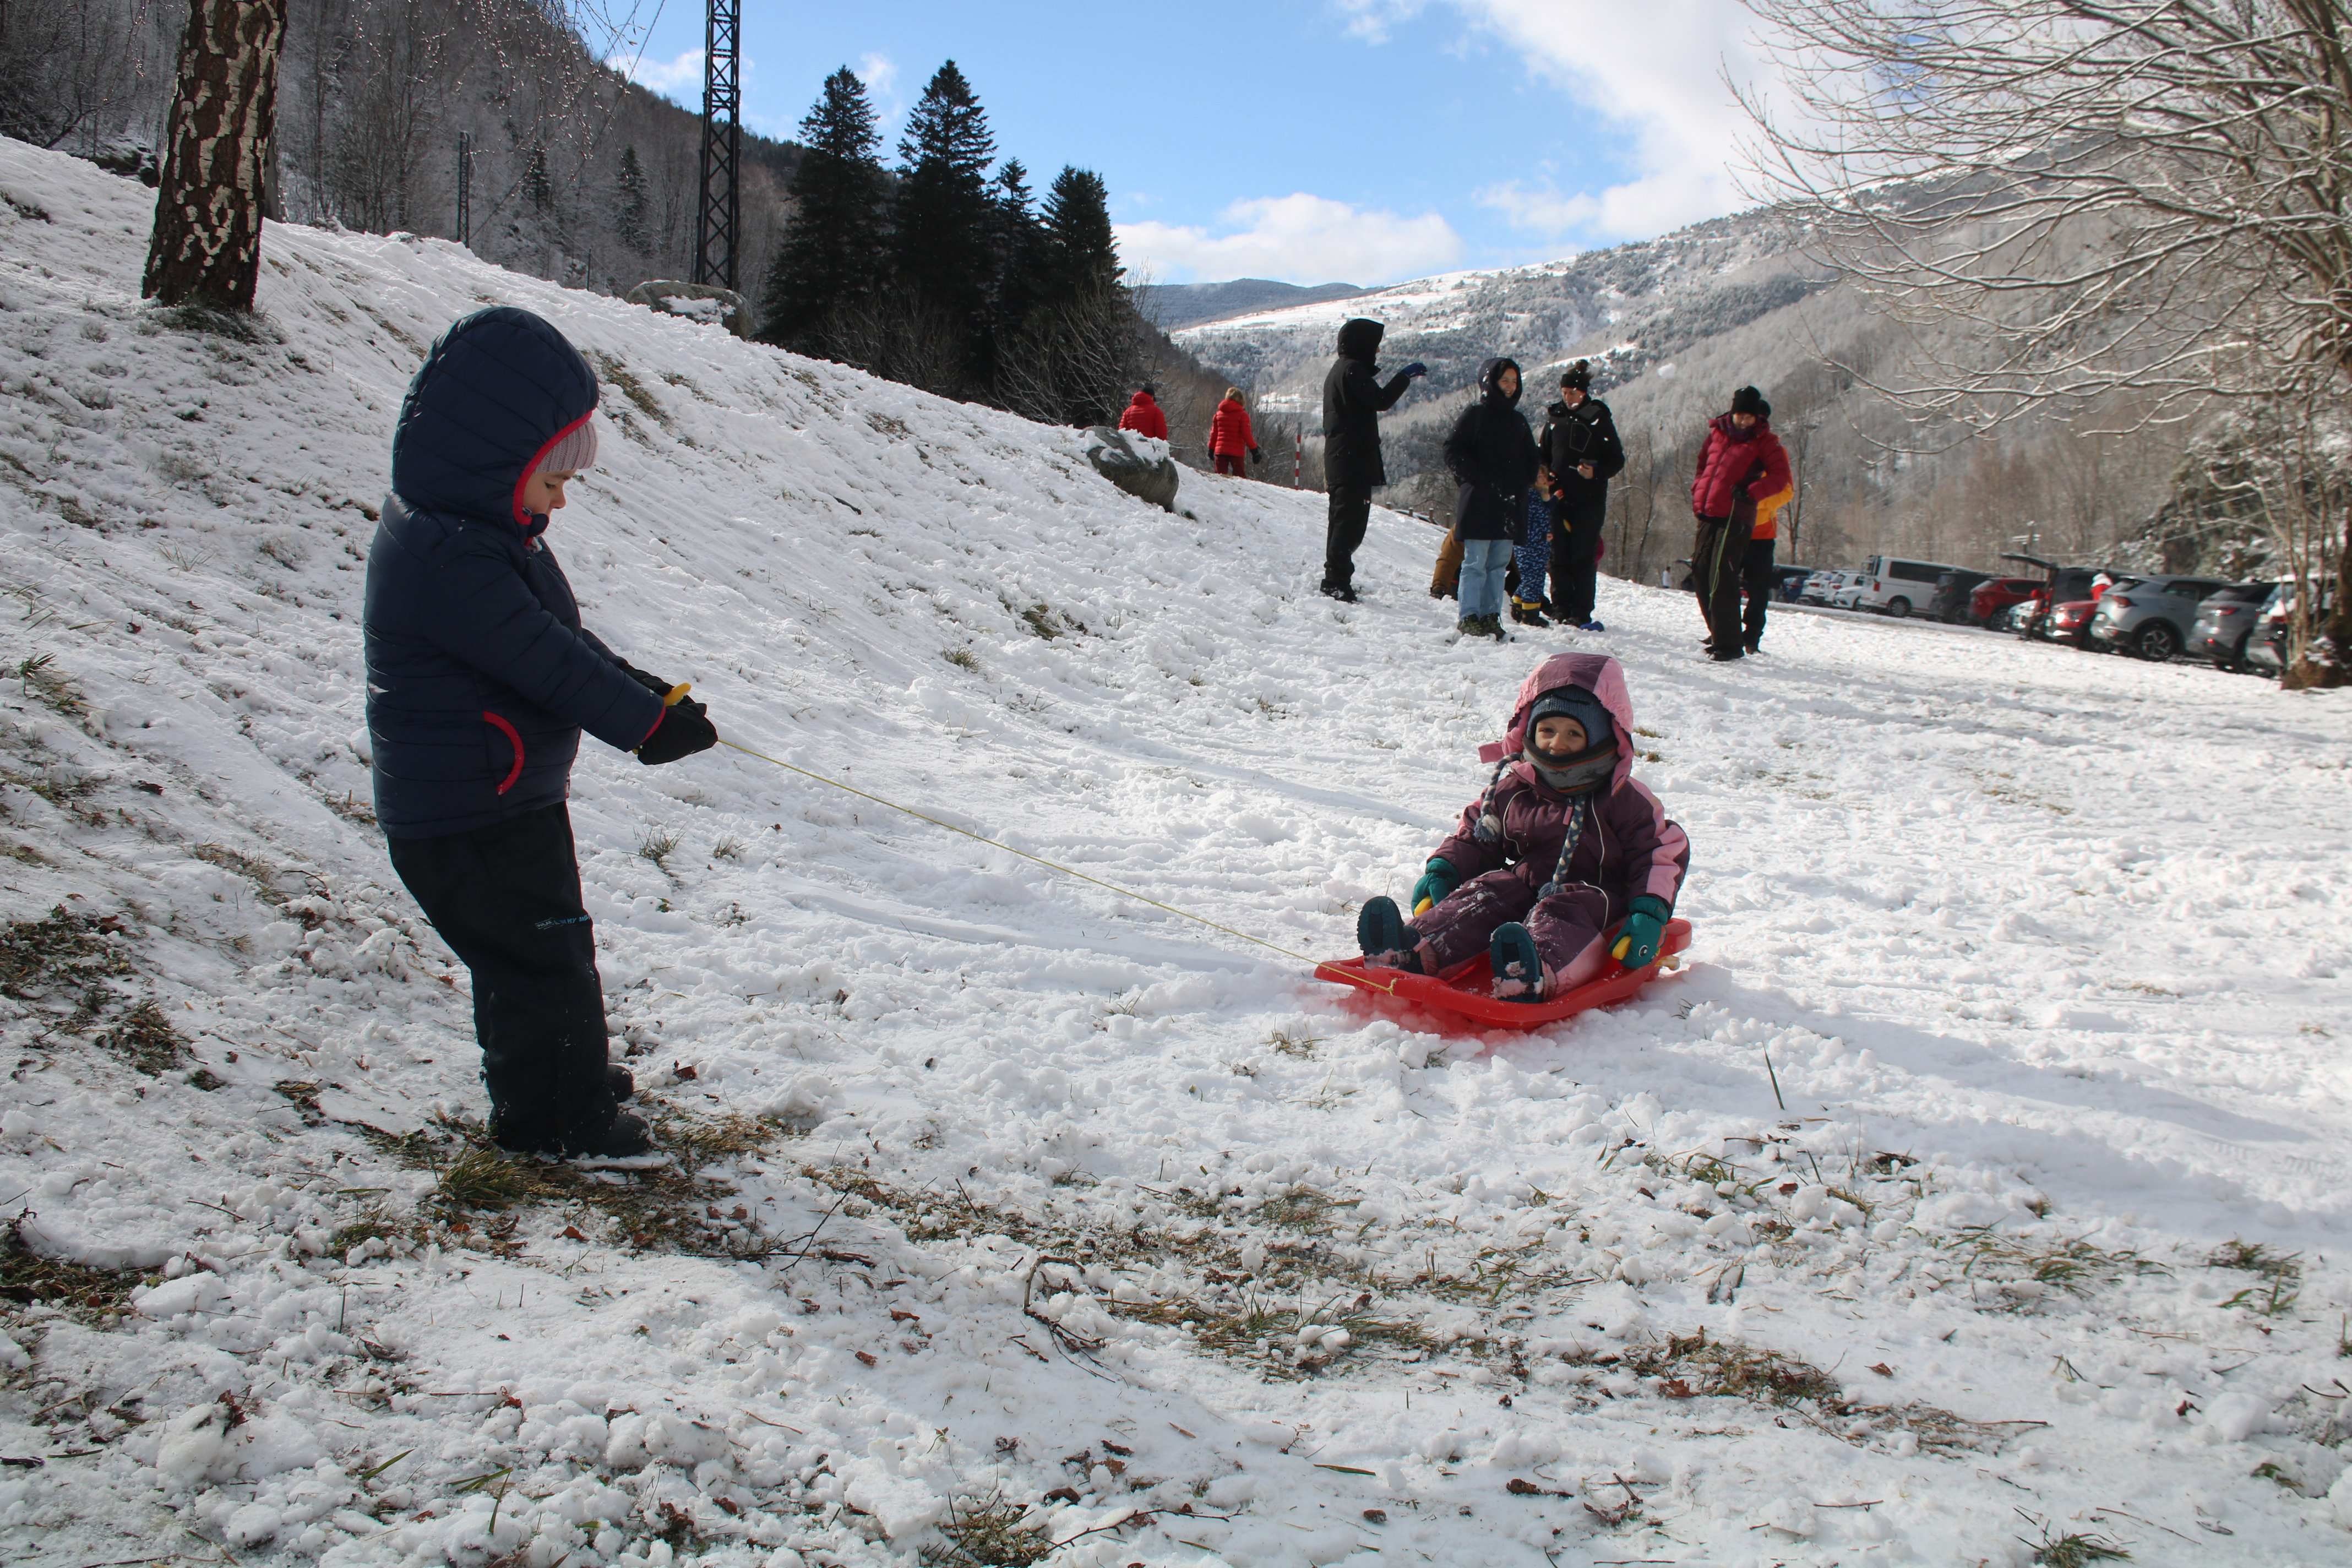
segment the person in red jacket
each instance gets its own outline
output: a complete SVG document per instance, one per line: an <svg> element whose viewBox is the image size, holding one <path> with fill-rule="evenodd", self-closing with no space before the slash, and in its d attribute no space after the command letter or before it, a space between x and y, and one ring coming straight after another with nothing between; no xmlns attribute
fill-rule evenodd
<svg viewBox="0 0 2352 1568"><path fill-rule="evenodd" d="M1244 477L1244 454L1255 461L1259 458L1250 418L1240 389L1229 387L1213 416L1209 443L1216 473Z"/></svg>
<svg viewBox="0 0 2352 1568"><path fill-rule="evenodd" d="M1761 392L1750 384L1736 391L1730 410L1714 420L1700 455L1690 497L1697 526L1692 553L1693 583L1709 633L1707 654L1717 661L1728 662L1745 656L1740 595L1741 580L1759 502L1792 486L1787 453L1771 431Z"/></svg>
<svg viewBox="0 0 2352 1568"><path fill-rule="evenodd" d="M1154 385L1146 383L1133 396L1130 404L1119 418L1118 428L1163 440L1168 438L1168 427L1165 415L1156 403Z"/></svg>

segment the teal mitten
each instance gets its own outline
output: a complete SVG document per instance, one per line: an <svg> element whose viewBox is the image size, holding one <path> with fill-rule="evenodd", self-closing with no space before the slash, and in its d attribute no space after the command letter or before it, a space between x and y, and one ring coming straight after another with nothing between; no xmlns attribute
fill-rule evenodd
<svg viewBox="0 0 2352 1568"><path fill-rule="evenodd" d="M1671 916L1671 907L1653 895L1641 895L1632 900L1631 910L1621 926L1619 939L1611 952L1628 971L1645 967L1656 960L1666 921Z"/></svg>
<svg viewBox="0 0 2352 1568"><path fill-rule="evenodd" d="M1417 881L1412 894L1412 914L1416 917L1444 899L1459 885L1462 879L1460 875L1444 858L1432 858L1426 864L1423 876Z"/></svg>

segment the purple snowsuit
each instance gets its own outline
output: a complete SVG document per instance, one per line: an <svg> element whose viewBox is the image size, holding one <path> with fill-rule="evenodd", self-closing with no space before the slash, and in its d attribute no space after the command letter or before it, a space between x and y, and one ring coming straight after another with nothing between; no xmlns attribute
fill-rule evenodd
<svg viewBox="0 0 2352 1568"><path fill-rule="evenodd" d="M1493 932L1509 921L1525 923L1546 968L1546 994L1580 984L1607 967L1603 934L1626 915L1632 899L1647 893L1672 908L1687 869L1690 842L1649 789L1631 777L1634 726L1622 667L1608 656L1564 652L1547 658L1523 683L1505 742L1482 749L1482 760L1501 764L1488 791L1466 808L1457 830L1434 850L1465 879L1446 899L1412 920L1425 972L1434 973L1486 950ZM1611 782L1583 797L1570 797L1545 784L1521 755L1528 710L1542 693L1571 685L1591 691L1604 705L1617 731L1618 754ZM1585 813L1576 847L1562 875L1559 861L1572 812ZM1477 832L1482 816L1492 817L1500 830L1484 838Z"/></svg>

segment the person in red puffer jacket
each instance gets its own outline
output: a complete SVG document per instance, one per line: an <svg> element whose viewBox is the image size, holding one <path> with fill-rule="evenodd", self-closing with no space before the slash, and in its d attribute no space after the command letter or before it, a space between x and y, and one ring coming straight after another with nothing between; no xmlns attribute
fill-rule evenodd
<svg viewBox="0 0 2352 1568"><path fill-rule="evenodd" d="M1693 584L1710 635L1706 651L1717 661L1738 660L1747 652L1741 616L1740 584L1759 502L1792 487L1788 455L1769 428L1769 407L1758 387L1739 387L1728 412L1715 418L1701 453L1690 496L1697 526L1692 552Z"/></svg>
<svg viewBox="0 0 2352 1568"><path fill-rule="evenodd" d="M1213 416L1209 443L1217 474L1244 477L1244 453L1255 461L1258 456L1250 417L1240 389L1229 387Z"/></svg>
<svg viewBox="0 0 2352 1568"><path fill-rule="evenodd" d="M1118 428L1163 440L1168 438L1168 426L1164 414L1156 403L1155 386L1146 383L1134 395L1129 405L1123 413L1118 422Z"/></svg>

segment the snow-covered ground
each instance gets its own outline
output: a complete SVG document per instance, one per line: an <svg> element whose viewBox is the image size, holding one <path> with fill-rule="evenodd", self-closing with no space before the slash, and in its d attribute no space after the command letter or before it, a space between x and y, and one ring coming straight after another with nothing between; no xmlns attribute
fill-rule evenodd
<svg viewBox="0 0 2352 1568"><path fill-rule="evenodd" d="M969 1562L1078 1564L2021 1563L2075 1536L2158 1563L2342 1563L2352 1552L2348 1018L2351 705L2201 669L1792 616L1743 667L1703 664L1686 597L1612 583L1601 605L1643 716L1643 773L1693 837L1693 964L1623 1009L1514 1037L1378 1015L1275 953L730 750L656 771L589 743L573 812L615 1027L679 1158L638 1172L513 1171L469 1148L479 1103L463 974L414 915L367 821L356 606L399 392L433 334L484 300L551 315L600 366L614 432L552 532L596 629L649 669L693 683L728 738L1307 956L1344 952L1360 900L1400 891L1466 797L1519 678L1558 635L1462 646L1422 592L1433 532L1381 513L1354 609L1314 595L1318 498L1188 475L1181 517L1140 507L1085 467L1077 438L488 268L446 244L270 229L257 342L156 318L136 298L151 195L70 160L0 142L0 1193L15 1223L0 1363L0 1546L11 1560L626 1564Z"/></svg>

